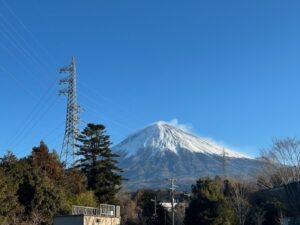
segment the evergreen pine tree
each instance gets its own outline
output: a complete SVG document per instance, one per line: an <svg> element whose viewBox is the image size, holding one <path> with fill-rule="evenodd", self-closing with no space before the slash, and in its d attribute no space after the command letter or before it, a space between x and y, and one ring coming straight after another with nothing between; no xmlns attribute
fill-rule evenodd
<svg viewBox="0 0 300 225"><path fill-rule="evenodd" d="M225 198L221 189L220 183L209 178L199 179L196 184L197 185L192 185L192 190L193 196L188 208L187 207L185 218L185 224L188 225L200 224L205 225L229 225L234 224L233 212Z"/></svg>
<svg viewBox="0 0 300 225"><path fill-rule="evenodd" d="M79 159L77 162L77 167L86 175L88 188L94 191L99 203L115 203L115 194L119 191L121 187L122 177L120 174L122 171L117 165L116 157L119 155L112 153L110 146L111 144L109 135L106 135L105 126L100 124L87 124L86 128L82 131L78 138L79 143L78 145L79 149L78 153Z"/></svg>

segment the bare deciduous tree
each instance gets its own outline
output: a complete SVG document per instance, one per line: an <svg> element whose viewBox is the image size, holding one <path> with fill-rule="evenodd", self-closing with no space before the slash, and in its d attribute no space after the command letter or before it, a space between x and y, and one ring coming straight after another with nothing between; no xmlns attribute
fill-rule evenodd
<svg viewBox="0 0 300 225"><path fill-rule="evenodd" d="M264 150L262 154L262 158L264 162L265 168L265 172L269 180L265 180L266 184L272 186L288 184L294 182L300 182L300 141L295 138L288 138L284 139L278 139L273 141L273 145L268 149Z"/></svg>
<svg viewBox="0 0 300 225"><path fill-rule="evenodd" d="M264 172L264 176L260 177L259 181L263 186L271 188L277 187L279 190L283 190L285 195L285 201L289 208L291 213L295 215L300 215L300 199L299 195L300 191L300 140L293 138L286 138L279 140L274 140L271 148L264 150L262 156L264 163L265 168Z"/></svg>
<svg viewBox="0 0 300 225"><path fill-rule="evenodd" d="M121 223L124 224L131 224L129 223L137 224L138 222L138 218L137 205L136 201L133 201L131 197L132 197L130 193L123 189L122 190L121 189L117 195L118 200L119 198L121 208L122 218Z"/></svg>
<svg viewBox="0 0 300 225"><path fill-rule="evenodd" d="M230 198L231 204L235 212L236 216L238 220L238 224L240 225L244 225L248 214L250 212L251 206L247 200L247 196L249 192L250 191L246 182L231 182L230 189Z"/></svg>

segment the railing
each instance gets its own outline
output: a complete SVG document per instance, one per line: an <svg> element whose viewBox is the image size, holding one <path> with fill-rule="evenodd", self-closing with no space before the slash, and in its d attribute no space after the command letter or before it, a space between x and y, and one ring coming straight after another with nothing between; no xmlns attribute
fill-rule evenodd
<svg viewBox="0 0 300 225"><path fill-rule="evenodd" d="M72 215L93 215L97 216L100 215L100 210L97 208L90 207L78 206L72 206Z"/></svg>
<svg viewBox="0 0 300 225"><path fill-rule="evenodd" d="M105 204L100 204L99 208L90 207L78 206L73 205L72 208L72 215L82 215L93 216L112 217L120 217L120 206L111 205Z"/></svg>
<svg viewBox="0 0 300 225"><path fill-rule="evenodd" d="M100 204L100 214L106 216L111 216L109 217L115 216L115 208L117 208L113 205L104 204Z"/></svg>

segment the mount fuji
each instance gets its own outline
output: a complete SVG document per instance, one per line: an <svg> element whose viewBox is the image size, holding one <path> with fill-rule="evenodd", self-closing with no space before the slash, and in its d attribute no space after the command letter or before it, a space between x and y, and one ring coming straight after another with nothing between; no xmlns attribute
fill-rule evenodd
<svg viewBox="0 0 300 225"><path fill-rule="evenodd" d="M166 184L166 180L170 178L176 178L180 189L185 190L190 190L190 186L194 183L197 178L207 176L226 175L236 177L253 177L259 170L261 163L257 160L250 157L217 144L210 140L196 136L180 129L165 122L157 122L130 136L120 143L112 148L114 152L120 155L119 161L119 165L124 171L124 177L128 179L124 185L129 189L134 189L151 187L152 188L164 188Z"/></svg>

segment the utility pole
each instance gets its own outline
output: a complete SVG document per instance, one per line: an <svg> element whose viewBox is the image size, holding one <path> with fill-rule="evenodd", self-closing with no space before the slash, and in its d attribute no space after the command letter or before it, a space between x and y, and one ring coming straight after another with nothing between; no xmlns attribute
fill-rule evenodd
<svg viewBox="0 0 300 225"><path fill-rule="evenodd" d="M153 202L154 202L154 216L156 219L157 215L157 198L155 195L155 198L150 200Z"/></svg>
<svg viewBox="0 0 300 225"><path fill-rule="evenodd" d="M61 152L60 157L65 167L73 166L76 161L76 152L77 154L76 139L78 134L78 130L77 126L79 121L79 108L77 103L76 86L76 79L77 75L76 70L76 64L75 59L73 56L70 65L60 69L60 73L67 73L67 76L59 80L59 85L67 85L59 91L59 95L67 96L67 105L66 120L64 137Z"/></svg>
<svg viewBox="0 0 300 225"><path fill-rule="evenodd" d="M168 180L171 182L170 195L171 193L171 202L172 218L172 225L176 224L175 223L175 204L174 206L175 202L175 193L176 187L175 183L176 179L172 179L174 178Z"/></svg>
<svg viewBox="0 0 300 225"><path fill-rule="evenodd" d="M150 200L153 202L154 202L154 211L153 218L153 222L154 224L158 216L157 215L157 198L155 195L155 198Z"/></svg>

